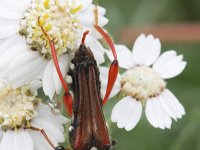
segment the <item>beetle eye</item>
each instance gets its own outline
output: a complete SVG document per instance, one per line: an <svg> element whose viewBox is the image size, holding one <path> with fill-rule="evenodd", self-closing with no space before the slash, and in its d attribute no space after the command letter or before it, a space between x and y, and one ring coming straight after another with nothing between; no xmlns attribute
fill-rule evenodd
<svg viewBox="0 0 200 150"><path fill-rule="evenodd" d="M58 146L54 148L56 149L54 150L65 150L63 146Z"/></svg>

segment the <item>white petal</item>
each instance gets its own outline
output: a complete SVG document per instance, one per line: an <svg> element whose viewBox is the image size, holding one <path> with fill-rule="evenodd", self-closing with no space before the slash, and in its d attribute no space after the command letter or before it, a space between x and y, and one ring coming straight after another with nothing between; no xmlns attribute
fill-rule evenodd
<svg viewBox="0 0 200 150"><path fill-rule="evenodd" d="M40 103L39 102L38 107L37 109L38 115L39 118L43 118L44 120L51 121L49 120L54 121L61 124L66 124L70 122L70 120L65 117L61 115L54 115L49 107L49 106L46 105L42 103ZM51 118L50 120L48 119Z"/></svg>
<svg viewBox="0 0 200 150"><path fill-rule="evenodd" d="M84 11L84 13L92 15L94 15L94 11L96 10L96 5L93 5L93 4L89 6L89 8ZM97 7L98 15L100 16L104 16L106 13L106 9L102 7L98 6Z"/></svg>
<svg viewBox="0 0 200 150"><path fill-rule="evenodd" d="M7 51L12 47L15 47L17 45L23 45L27 42L25 40L22 36L16 35L3 41L2 42L0 46L0 52L1 56L0 54L0 60L2 58L3 54Z"/></svg>
<svg viewBox="0 0 200 150"><path fill-rule="evenodd" d="M42 87L42 81L39 79L37 79L32 81L31 80L30 85L32 93L36 92L36 96L37 94L37 90ZM36 91L35 92L35 90L36 90Z"/></svg>
<svg viewBox="0 0 200 150"><path fill-rule="evenodd" d="M10 20L0 19L0 22L1 28L4 27L9 27L18 26L19 28L20 24L16 21L14 20ZM19 31L15 32L17 33ZM17 35L20 36L17 34L15 35Z"/></svg>
<svg viewBox="0 0 200 150"><path fill-rule="evenodd" d="M55 138L50 132L52 132L52 128L51 130L47 129L49 130L45 129L49 127L45 127L47 126L47 124L45 125L43 124L44 120L36 118L31 122L31 126L44 130L52 144L56 146L58 145L58 142ZM46 147L50 147L48 142L47 142L45 138L43 141L41 141L44 145ZM39 132L39 133L44 139L44 136ZM36 132L35 130L34 132Z"/></svg>
<svg viewBox="0 0 200 150"><path fill-rule="evenodd" d="M27 130L31 136L34 142L34 150L51 150L52 148L46 140L42 135L41 132L31 130Z"/></svg>
<svg viewBox="0 0 200 150"><path fill-rule="evenodd" d="M23 3L27 4L25 5L31 5L29 4L33 1L31 0L20 0L24 2Z"/></svg>
<svg viewBox="0 0 200 150"><path fill-rule="evenodd" d="M162 76L161 77L166 79L174 77L180 74L184 69L186 65L186 62L182 61L183 57L182 55L177 56L175 51L168 51L164 53L158 58L158 59L153 66L153 69L158 73Z"/></svg>
<svg viewBox="0 0 200 150"><path fill-rule="evenodd" d="M63 77L65 78L66 75L69 68L69 60L70 62L68 55L66 54L64 55L59 58L59 64ZM53 76L56 93L59 94L61 90L62 87L60 79L56 70L55 66L54 64Z"/></svg>
<svg viewBox="0 0 200 150"><path fill-rule="evenodd" d="M134 63L131 51L124 45L115 45L115 47L119 63L119 66L123 68L128 69L132 68L134 65ZM106 51L106 53L110 60L113 61L114 59L112 52L113 51Z"/></svg>
<svg viewBox="0 0 200 150"><path fill-rule="evenodd" d="M162 95L162 105L165 109L165 110L168 114L169 115L174 119L176 120L182 118L183 115L185 115L185 110L181 103L178 100L173 94L172 92L171 92L167 89L165 89L162 94L161 97Z"/></svg>
<svg viewBox="0 0 200 150"><path fill-rule="evenodd" d="M87 36L85 42L86 47L89 47L93 52L97 51L101 53L104 53L105 51L102 45L98 40L91 36Z"/></svg>
<svg viewBox="0 0 200 150"><path fill-rule="evenodd" d="M95 27L89 27L85 26L81 28L83 29L80 31L80 35L83 35L84 32L88 30L89 30L89 35L95 38L96 39L101 39L102 37L100 33L93 28ZM105 31L105 30L104 29L104 31Z"/></svg>
<svg viewBox="0 0 200 150"><path fill-rule="evenodd" d="M91 27L87 26L83 26L81 32L80 30L80 35L83 35L84 32L88 30L89 30L89 35L95 38L96 39L102 39L103 38L101 34L92 26ZM106 29L104 29L102 26L102 28L104 31L105 32L107 33Z"/></svg>
<svg viewBox="0 0 200 150"><path fill-rule="evenodd" d="M60 128L58 128L50 122L43 119L37 118L36 118L32 120L31 125L33 125L33 126L41 129L45 129L44 130L47 134L52 142L54 141L54 145L58 145L56 144L61 143L65 141L65 139L63 133L58 129Z"/></svg>
<svg viewBox="0 0 200 150"><path fill-rule="evenodd" d="M19 29L19 25L14 25L12 26L0 26L0 40L3 39L10 37L17 33L18 33Z"/></svg>
<svg viewBox="0 0 200 150"><path fill-rule="evenodd" d="M177 121L176 113L174 111L174 105L170 102L172 101L169 101L167 97L165 99L165 94L163 94L164 92L161 94L161 104L166 113L176 121Z"/></svg>
<svg viewBox="0 0 200 150"><path fill-rule="evenodd" d="M153 101L154 100L151 99L147 100L147 102L145 108L145 112L147 119L151 124L153 127L158 128L159 127L158 122L156 117L156 113L154 109L155 109L153 105Z"/></svg>
<svg viewBox="0 0 200 150"><path fill-rule="evenodd" d="M43 71L46 64L47 63L43 60L44 59L39 57L39 58L36 59L31 61L28 64L24 64L23 66L18 66L18 69L17 66L15 71L15 69L9 72L9 79L12 84L14 87L18 87L26 83L32 81L30 80L34 80L41 71Z"/></svg>
<svg viewBox="0 0 200 150"><path fill-rule="evenodd" d="M25 51L28 49L27 45L23 44L22 45L20 44L21 45L11 46L12 47L8 49L1 58L0 61L0 69L2 72L7 70L9 65L10 65L10 64L16 57L16 56Z"/></svg>
<svg viewBox="0 0 200 150"><path fill-rule="evenodd" d="M41 57L39 53L37 52L25 50L26 51L22 52L15 56L14 62L13 60L9 67L9 71L16 70L20 67L19 66L21 67L26 64L27 64L36 59Z"/></svg>
<svg viewBox="0 0 200 150"><path fill-rule="evenodd" d="M87 36L85 43L86 46L90 48L94 55L95 59L99 65L100 64L101 64L105 62L104 55L105 51L103 47L98 40L91 36Z"/></svg>
<svg viewBox="0 0 200 150"><path fill-rule="evenodd" d="M28 82L31 82L29 81L35 79L38 74L43 70L46 64L47 63L43 60L44 59L40 57L31 61L27 64L22 65L24 66L19 66L15 67L15 69L9 71L9 80L12 84L14 87L18 87Z"/></svg>
<svg viewBox="0 0 200 150"><path fill-rule="evenodd" d="M128 131L129 131L134 128L140 119L141 118L142 110L142 106L141 102L137 101L131 97L129 96L128 96L119 101L114 107L112 111L111 118L112 122L117 122L117 126L120 128L124 128Z"/></svg>
<svg viewBox="0 0 200 150"><path fill-rule="evenodd" d="M106 9L100 6L97 6L98 11L98 15L103 16L106 14ZM94 5L92 5L93 9L97 7Z"/></svg>
<svg viewBox="0 0 200 150"><path fill-rule="evenodd" d="M61 132L64 132L64 129L62 125L63 124L69 123L69 119L65 118L64 116L58 115L53 114L50 108L48 108L50 107L41 103L39 103L38 108L38 118L40 118L50 122L56 126Z"/></svg>
<svg viewBox="0 0 200 150"><path fill-rule="evenodd" d="M135 101L136 108L135 108L133 116L131 118L125 128L128 132L129 131L133 129L134 127L135 129L135 127L139 121L141 117L142 113L142 106L141 102Z"/></svg>
<svg viewBox="0 0 200 150"><path fill-rule="evenodd" d="M66 124L70 122L70 119L67 118L61 115L60 115L56 117L57 121L58 122L62 124Z"/></svg>
<svg viewBox="0 0 200 150"><path fill-rule="evenodd" d="M154 67L157 67L155 68L160 67L156 65L164 65L166 61L175 57L176 57L177 54L176 51L172 50L170 50L165 52L161 55L160 56L156 62L154 63Z"/></svg>
<svg viewBox="0 0 200 150"><path fill-rule="evenodd" d="M0 130L0 142L3 134L3 133L1 129Z"/></svg>
<svg viewBox="0 0 200 150"><path fill-rule="evenodd" d="M160 54L161 46L159 39L155 38L151 35L148 35L146 38L144 34L142 34L136 39L135 43L133 47L133 52L132 50L134 60L137 64L142 65L144 65L149 66L153 64Z"/></svg>
<svg viewBox="0 0 200 150"><path fill-rule="evenodd" d="M171 116L167 113L166 112L162 105L162 98L160 95L157 99L157 101L156 101L158 106L160 109L161 114L162 118L162 120L164 123L165 128L166 128L170 129L171 127L172 121Z"/></svg>
<svg viewBox="0 0 200 150"><path fill-rule="evenodd" d="M167 128L171 128L171 124L172 122L170 117L165 111L162 106L160 101L161 101L159 97L155 97L155 98L148 99L146 105L145 112L148 120L153 127L158 128L164 129Z"/></svg>
<svg viewBox="0 0 200 150"><path fill-rule="evenodd" d="M99 69L100 73L101 87L101 92L103 96L104 97L106 93L106 91L108 80L108 76L109 68L107 67L100 67ZM119 74L118 74L116 81L111 92L111 93L109 97L109 99L117 95L119 92L121 88L121 81L120 83L121 79L121 75Z"/></svg>
<svg viewBox="0 0 200 150"><path fill-rule="evenodd" d="M53 60L50 60L47 65L44 71L43 78L43 89L45 94L48 95L51 100L52 100L53 96L55 92L55 88L53 75L54 65Z"/></svg>
<svg viewBox="0 0 200 150"><path fill-rule="evenodd" d="M28 132L27 132L23 130L19 130L17 131L13 131L14 133L14 138L13 145L14 149L12 150L33 150L33 142L31 137Z"/></svg>
<svg viewBox="0 0 200 150"><path fill-rule="evenodd" d="M85 1L79 0L74 0L74 1L76 5L76 7L80 6L80 5L84 7L80 10L83 11L85 10L91 5L92 1L93 0L83 0Z"/></svg>
<svg viewBox="0 0 200 150"><path fill-rule="evenodd" d="M0 14L4 14L2 15L0 15L0 19L11 20L16 20L19 24L20 19L21 19L23 14L19 12L13 11L10 9L5 8L4 6L0 5Z"/></svg>
<svg viewBox="0 0 200 150"><path fill-rule="evenodd" d="M78 20L79 20L81 25L84 26L93 27L95 23L95 19L94 15L82 15L82 14L78 16ZM98 25L102 27L106 25L108 23L108 19L106 17L100 16L98 18Z"/></svg>
<svg viewBox="0 0 200 150"><path fill-rule="evenodd" d="M23 13L25 10L27 6L27 4L26 4L21 0L8 0L10 1L6 0L1 0L0 2L0 6L1 5L8 9L12 9L11 10Z"/></svg>
<svg viewBox="0 0 200 150"><path fill-rule="evenodd" d="M6 132L5 131L2 137L2 139L0 145L0 150L13 150L14 149L13 145L14 141L14 132L9 130Z"/></svg>
<svg viewBox="0 0 200 150"><path fill-rule="evenodd" d="M93 53L96 61L97 61L97 64L101 64L105 62L104 54L98 51L94 51Z"/></svg>

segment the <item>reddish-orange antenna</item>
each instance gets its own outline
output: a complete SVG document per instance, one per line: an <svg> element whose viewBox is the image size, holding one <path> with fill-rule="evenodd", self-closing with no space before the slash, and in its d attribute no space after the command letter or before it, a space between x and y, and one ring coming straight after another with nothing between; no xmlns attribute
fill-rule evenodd
<svg viewBox="0 0 200 150"><path fill-rule="evenodd" d="M52 56L56 69L57 72L60 80L65 91L64 100L64 104L66 105L68 113L71 117L72 114L72 98L67 85L61 72L61 70L59 66L57 55L56 53L54 41L52 40L51 39L47 33L44 29L42 25L41 26L40 17L38 17L38 24L42 31L44 35L45 35L49 42L51 50Z"/></svg>
<svg viewBox="0 0 200 150"><path fill-rule="evenodd" d="M89 30L88 30L83 33L82 42L81 44L84 45L85 43L86 36L89 34Z"/></svg>
<svg viewBox="0 0 200 150"><path fill-rule="evenodd" d="M98 25L94 25L95 29L102 35L108 44L112 51L114 58L114 60L117 60L117 56L113 41L112 40L108 34L99 26Z"/></svg>
<svg viewBox="0 0 200 150"><path fill-rule="evenodd" d="M54 41L50 39L49 35L47 33L44 29L42 25L41 26L40 17L38 17L38 23L43 33L46 37L48 40L50 44L51 49L52 57L54 61L57 72L63 87L65 90L66 91L68 91L68 88L66 83L61 72L58 61L56 53Z"/></svg>
<svg viewBox="0 0 200 150"><path fill-rule="evenodd" d="M115 49L114 44L112 40L108 34L99 26L97 24L93 26L95 27L95 29L101 34L108 44L112 51L114 58L114 59L109 69L108 81L107 86L106 93L103 100L103 105L105 105L109 97L112 90L118 74L118 65L117 54Z"/></svg>

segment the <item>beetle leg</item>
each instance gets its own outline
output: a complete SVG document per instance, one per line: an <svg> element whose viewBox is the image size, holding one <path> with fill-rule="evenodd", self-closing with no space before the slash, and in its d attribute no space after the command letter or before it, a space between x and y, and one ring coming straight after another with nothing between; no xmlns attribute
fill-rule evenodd
<svg viewBox="0 0 200 150"><path fill-rule="evenodd" d="M24 127L25 130L28 129L36 131L41 132L41 133L50 146L55 150L66 150L61 146L57 146L56 148L50 140L48 136L44 130L42 129L37 128L32 126L28 127Z"/></svg>
<svg viewBox="0 0 200 150"><path fill-rule="evenodd" d="M73 104L72 100L72 97L70 93L67 85L61 72L58 61L57 55L56 53L54 41L52 40L44 29L42 25L41 26L40 17L38 17L38 23L43 33L46 37L48 39L51 50L52 56L57 72L63 87L65 91L65 93L63 97L63 99L64 103L69 115L71 116L72 114L72 102Z"/></svg>
<svg viewBox="0 0 200 150"><path fill-rule="evenodd" d="M105 105L108 99L113 87L117 77L118 73L118 63L116 51L113 43L111 39L107 33L100 27L98 25L94 25L95 29L102 35L108 44L112 51L114 58L114 59L111 65L110 65L108 77L108 81L107 86L106 93L103 100L103 105Z"/></svg>
<svg viewBox="0 0 200 150"><path fill-rule="evenodd" d="M41 133L46 140L53 149L55 149L56 148L50 140L46 133L43 129L40 129L35 127L29 126L31 127L24 127L25 130L28 129L41 132Z"/></svg>

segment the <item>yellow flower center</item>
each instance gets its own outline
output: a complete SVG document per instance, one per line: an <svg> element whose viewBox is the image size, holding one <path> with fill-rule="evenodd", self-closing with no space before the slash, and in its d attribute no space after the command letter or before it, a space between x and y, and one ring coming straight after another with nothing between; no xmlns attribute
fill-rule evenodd
<svg viewBox="0 0 200 150"><path fill-rule="evenodd" d="M34 1L33 1L24 14L24 16L21 20L21 28L19 32L20 34L25 36L27 40L27 43L30 44L31 49L34 50L39 51L44 57L49 59L51 58L51 54L49 46L49 44L46 38L43 34L39 26L38 25L38 17L40 17L40 19L41 23L45 30L55 42L56 51L58 56L62 55L64 53L68 53L74 51L77 46L76 44L79 37L78 32L80 28L78 19L77 18L75 14L76 13L82 8L82 6L74 7L74 4L68 0L36 0Z"/></svg>
<svg viewBox="0 0 200 150"><path fill-rule="evenodd" d="M31 119L37 115L37 111L36 113L35 108L36 107L39 100L39 99L34 96L31 92L29 88L24 86L20 88L14 89L12 87L8 86L1 89L0 90L0 128L4 130L13 129L15 129L23 126Z"/></svg>
<svg viewBox="0 0 200 150"><path fill-rule="evenodd" d="M146 101L149 98L159 95L163 90L166 86L166 84L164 80L160 77L160 75L155 72L152 68L144 66L139 66L125 72L122 78L121 82L122 88L122 92L137 99L138 100L142 101Z"/></svg>

